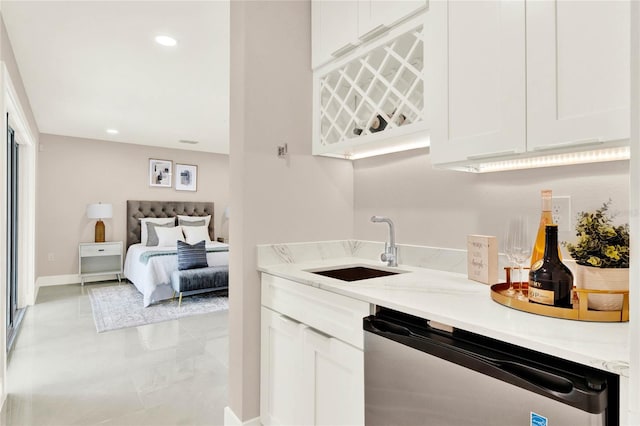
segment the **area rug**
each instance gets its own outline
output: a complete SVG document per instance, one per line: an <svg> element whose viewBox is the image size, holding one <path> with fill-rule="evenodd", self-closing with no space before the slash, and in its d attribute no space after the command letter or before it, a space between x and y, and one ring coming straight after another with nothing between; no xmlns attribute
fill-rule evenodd
<svg viewBox="0 0 640 426"><path fill-rule="evenodd" d="M104 287L89 290L89 296L92 308L95 325L98 333L124 328L137 326L171 320L193 315L202 314L228 309L228 298L225 293L203 293L190 296L184 296L180 307L178 307L178 298L163 301L143 308L143 296L132 284Z"/></svg>

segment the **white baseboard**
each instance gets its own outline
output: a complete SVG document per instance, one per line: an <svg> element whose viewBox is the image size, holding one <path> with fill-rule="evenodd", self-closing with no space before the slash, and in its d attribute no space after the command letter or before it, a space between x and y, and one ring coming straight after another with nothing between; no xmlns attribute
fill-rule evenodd
<svg viewBox="0 0 640 426"><path fill-rule="evenodd" d="M226 406L224 409L224 426L261 426L260 417L256 417L247 421L243 422L238 418L230 407Z"/></svg>
<svg viewBox="0 0 640 426"><path fill-rule="evenodd" d="M36 279L36 286L39 287L51 286L72 284L76 283L80 283L80 279L79 275L75 274L71 274L67 275L40 276Z"/></svg>
<svg viewBox="0 0 640 426"><path fill-rule="evenodd" d="M36 281L36 288L48 286L66 285L73 284L79 284L81 281L79 274L68 274L66 275L40 276ZM118 276L114 275L102 275L100 276L88 277L85 279L85 283L110 280L116 280Z"/></svg>

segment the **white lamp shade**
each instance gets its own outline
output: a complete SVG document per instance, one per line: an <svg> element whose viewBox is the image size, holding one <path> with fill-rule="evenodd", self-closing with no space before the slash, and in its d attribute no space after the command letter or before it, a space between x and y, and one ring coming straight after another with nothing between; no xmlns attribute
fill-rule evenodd
<svg viewBox="0 0 640 426"><path fill-rule="evenodd" d="M87 206L87 217L90 219L103 219L112 217L112 204L106 204L98 203L96 204L91 204Z"/></svg>

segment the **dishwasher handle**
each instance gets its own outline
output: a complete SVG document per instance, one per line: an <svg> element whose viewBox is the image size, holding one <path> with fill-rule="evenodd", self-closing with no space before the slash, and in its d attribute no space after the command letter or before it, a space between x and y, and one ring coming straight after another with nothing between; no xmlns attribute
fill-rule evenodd
<svg viewBox="0 0 640 426"><path fill-rule="evenodd" d="M447 345L447 349L472 358L504 371L538 386L549 392L554 392L562 394L568 394L574 390L573 383L566 378L522 363L509 360L504 360L479 354L475 352L451 345ZM444 346L444 344L440 343L416 333L412 332L409 328L383 320L375 319L371 323L372 327L382 333L385 333L412 338L428 340L432 343Z"/></svg>
<svg viewBox="0 0 640 426"><path fill-rule="evenodd" d="M539 394L548 396L560 401L568 403L593 413L599 413L607 406L606 399L606 386L599 391L590 387L582 389L568 378L513 359L502 359L497 356L501 355L496 352L494 357L472 351L455 344L456 338L449 333L445 333L447 342L442 339L436 339L416 333L405 326L374 317L364 318L364 330L395 341L446 360L510 383L516 386L531 390ZM485 353L487 348L481 347Z"/></svg>
<svg viewBox="0 0 640 426"><path fill-rule="evenodd" d="M532 366L517 362L499 360L480 355L468 353L468 355L473 356L502 370L538 386L549 392L554 392L560 394L569 394L574 390L574 386L573 382L565 377L536 368Z"/></svg>

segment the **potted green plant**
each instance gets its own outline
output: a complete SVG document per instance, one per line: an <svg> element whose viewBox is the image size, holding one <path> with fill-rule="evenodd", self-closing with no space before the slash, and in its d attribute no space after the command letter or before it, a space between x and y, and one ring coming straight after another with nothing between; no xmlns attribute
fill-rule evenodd
<svg viewBox="0 0 640 426"><path fill-rule="evenodd" d="M629 290L629 224L615 225L609 210L611 199L593 212L581 212L577 215L576 232L577 239L576 243L563 242L563 244L577 264L576 271L576 284L579 288L605 290ZM590 294L588 300L589 309L604 310L620 310L622 306L622 295L598 295Z"/></svg>

